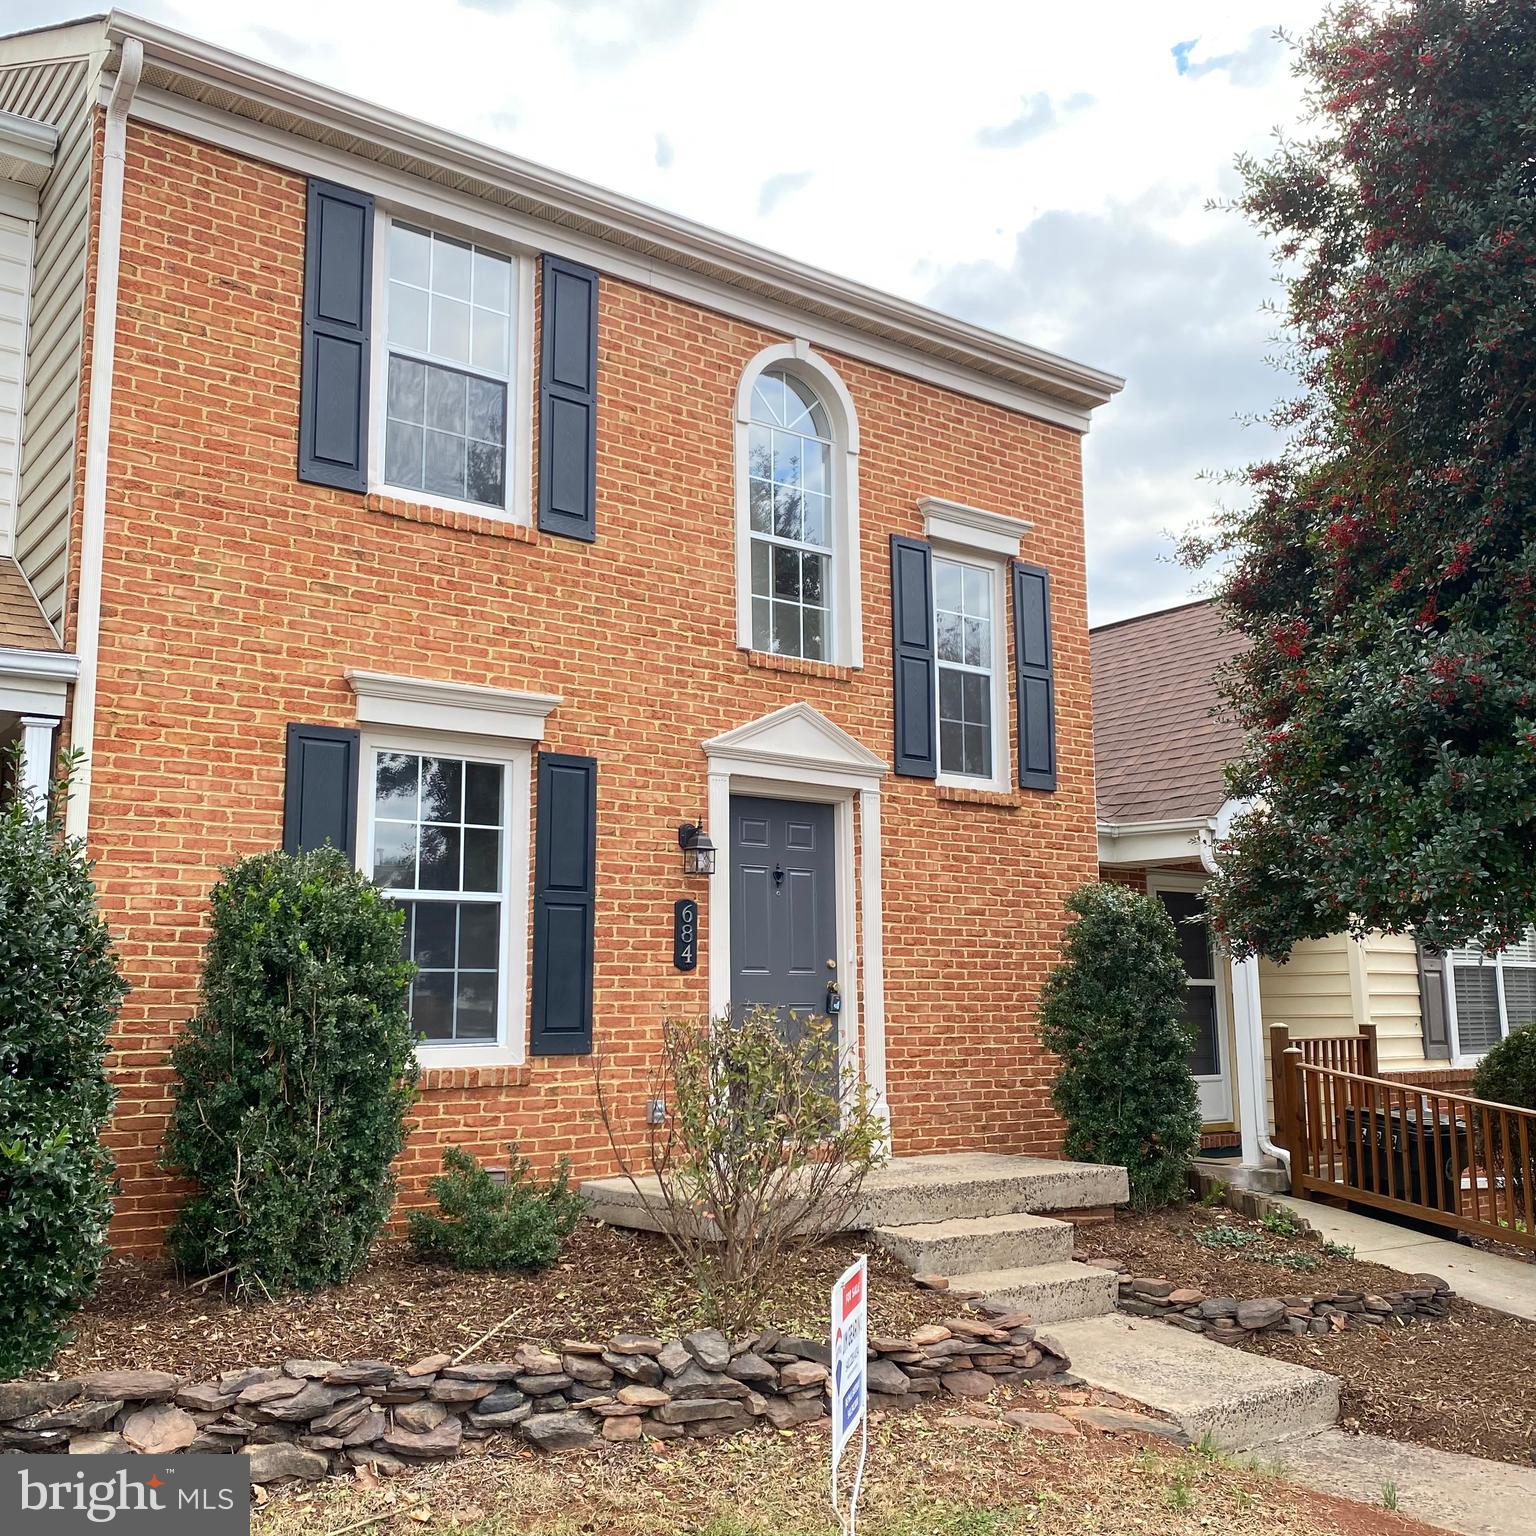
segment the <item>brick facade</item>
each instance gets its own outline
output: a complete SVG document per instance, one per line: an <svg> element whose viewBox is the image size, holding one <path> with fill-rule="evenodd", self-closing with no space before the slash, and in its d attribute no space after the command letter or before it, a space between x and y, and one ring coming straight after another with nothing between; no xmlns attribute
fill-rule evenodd
<svg viewBox="0 0 1536 1536"><path fill-rule="evenodd" d="M123 1011L114 1064L121 1097L110 1139L123 1183L113 1236L124 1249L155 1247L178 1201L178 1186L157 1164L169 1093L168 1046L196 1005L207 894L222 864L280 841L287 723L355 724L347 667L561 694L543 745L599 759L596 1048L625 1123L638 1123L646 1050L663 1015L705 1011L705 973L671 969L671 901L698 896L707 950L710 893L682 875L674 828L705 805L704 739L803 699L888 761L892 735L889 534L922 535L917 498L932 494L1030 519L1023 555L1051 571L1060 789L970 796L891 776L882 788L888 1085L897 1153L967 1147L1050 1154L1059 1144L1033 1019L1035 994L1059 944L1063 897L1097 870L1078 434L829 352L859 411L864 668L764 664L736 649L732 405L742 368L761 348L787 338L605 275L601 287L597 543L581 544L485 519L299 484L295 478L305 201L302 178L138 123L129 132L91 834L101 897L134 989ZM514 1138L538 1163L568 1153L583 1175L612 1169L595 1108L591 1060L535 1057L526 1067L427 1071L401 1176L403 1204L416 1202L448 1143L494 1157Z"/></svg>

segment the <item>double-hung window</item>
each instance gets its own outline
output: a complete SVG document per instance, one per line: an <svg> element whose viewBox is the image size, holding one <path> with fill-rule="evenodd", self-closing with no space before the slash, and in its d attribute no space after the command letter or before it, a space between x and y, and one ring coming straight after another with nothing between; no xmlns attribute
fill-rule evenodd
<svg viewBox="0 0 1536 1536"><path fill-rule="evenodd" d="M1472 947L1453 949L1447 955L1447 970L1458 1057L1479 1056L1516 1029L1536 1024L1536 929L1527 929L1520 941L1493 955Z"/></svg>
<svg viewBox="0 0 1536 1536"><path fill-rule="evenodd" d="M1006 716L1003 703L1006 691L1006 657L1003 647L1001 568L997 563L967 560L936 553L933 563L939 774L946 781L988 789L1006 787L1000 769L1007 758Z"/></svg>
<svg viewBox="0 0 1536 1536"><path fill-rule="evenodd" d="M385 261L386 351L383 386L382 479L388 487L446 505L496 513L510 510L508 489L518 469L510 450L517 437L516 414L520 392L513 371L519 365L519 265L512 257L395 219L389 222Z"/></svg>
<svg viewBox="0 0 1536 1536"><path fill-rule="evenodd" d="M365 758L367 867L377 885L405 909L403 952L419 968L411 989L410 1010L414 1032L433 1061L450 1061L463 1052L513 1050L510 1010L520 1004L520 988L510 985L514 971L521 975L524 915L512 898L514 803L527 804L527 755L371 744Z"/></svg>

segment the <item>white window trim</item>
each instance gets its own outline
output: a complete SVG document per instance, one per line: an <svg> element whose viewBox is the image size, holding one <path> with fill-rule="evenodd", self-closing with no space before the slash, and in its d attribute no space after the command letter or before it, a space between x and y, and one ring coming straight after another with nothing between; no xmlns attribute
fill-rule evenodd
<svg viewBox="0 0 1536 1536"><path fill-rule="evenodd" d="M494 1045L483 1042L463 1044L418 1041L415 1059L422 1068L522 1065L527 1059L528 1007L528 957L530 922L530 842L532 742L508 740L492 741L483 736L458 737L434 731L376 728L362 734L357 849L358 867L370 877L374 815L374 767L377 753L394 751L422 755L446 755L504 764L503 812L506 822L502 851L502 877L504 884L502 945L497 994L497 1038Z"/></svg>
<svg viewBox="0 0 1536 1536"><path fill-rule="evenodd" d="M924 518L925 535L930 542L940 543L989 557L1019 558L1022 538L1034 528L1030 521L1009 515L991 512L937 497L927 496L919 498L917 505Z"/></svg>
<svg viewBox="0 0 1536 1536"><path fill-rule="evenodd" d="M985 791L1008 792L1012 786L1011 738L1009 732L1009 654L1007 590L1007 564L994 555L978 552L974 546L933 545L933 560L947 560L989 572L992 583L992 771L988 776L968 775L942 769L938 709L939 672L945 664L938 659L936 613L937 580L934 584L935 612L930 616L934 625L935 648L933 700L936 760L941 761L935 782L942 786Z"/></svg>
<svg viewBox="0 0 1536 1536"><path fill-rule="evenodd" d="M405 210L400 215L405 222L470 242L511 260L512 299L510 321L514 330L508 387L505 482L506 506L500 509L475 502L391 485L383 475L388 363L388 255L390 227L395 215L391 209L377 205L374 228L368 493L433 508L527 526L532 524L533 355L535 258L529 252L508 247L482 231L431 220Z"/></svg>
<svg viewBox="0 0 1536 1536"><path fill-rule="evenodd" d="M1486 1051L1463 1053L1455 994L1454 973L1456 963L1448 950L1445 954L1442 978L1444 987L1446 1011L1452 1051L1450 1066L1456 1069L1476 1067L1483 1059ZM1504 959L1502 951L1495 955L1484 957L1484 963L1494 965L1500 1033L1500 1040L1508 1039L1510 1032L1505 995L1503 968Z"/></svg>
<svg viewBox="0 0 1536 1536"><path fill-rule="evenodd" d="M735 404L734 465L738 649L752 651L750 489L749 448L753 389L759 377L770 368L781 368L814 389L828 413L832 429L832 578L829 596L831 641L826 663L860 669L863 665L858 492L858 422L852 398L836 371L802 339L765 348L749 361L740 377Z"/></svg>

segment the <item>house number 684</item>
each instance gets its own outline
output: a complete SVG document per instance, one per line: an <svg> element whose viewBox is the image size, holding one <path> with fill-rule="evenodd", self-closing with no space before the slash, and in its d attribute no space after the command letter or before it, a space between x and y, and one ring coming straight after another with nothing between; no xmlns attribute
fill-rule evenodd
<svg viewBox="0 0 1536 1536"><path fill-rule="evenodd" d="M681 971L693 971L697 965L698 909L696 901L684 898L674 902L674 967Z"/></svg>

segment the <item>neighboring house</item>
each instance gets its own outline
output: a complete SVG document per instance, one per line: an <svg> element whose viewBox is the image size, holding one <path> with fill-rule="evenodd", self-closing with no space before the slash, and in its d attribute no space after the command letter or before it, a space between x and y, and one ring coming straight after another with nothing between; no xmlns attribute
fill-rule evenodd
<svg viewBox="0 0 1536 1536"><path fill-rule="evenodd" d="M584 1175L613 1167L593 1094L596 1054L623 1134L643 1134L646 1056L662 1018L755 1002L832 1015L887 1114L896 1153L965 1148L1051 1153L1059 1146L1033 1000L1059 945L1065 896L1096 869L1079 443L1119 379L886 296L152 24L115 15L0 41L0 203L7 275L0 441L21 465L0 477L0 730L25 733L27 775L40 781L58 744L84 752L68 823L88 837L104 907L133 986L116 1038L118 1243L157 1244L179 1195L157 1158L170 1095L166 1051L196 1005L209 889L229 860L269 847L338 844L406 906L423 1080L401 1187L413 1202L450 1143L494 1158L512 1138L538 1160L569 1153ZM701 821L719 859L713 878L686 870L679 829ZM680 900L697 902L697 933L675 931Z"/></svg>
<svg viewBox="0 0 1536 1536"><path fill-rule="evenodd" d="M1242 1147L1245 1161L1258 1159L1257 1126L1244 1124L1242 1102L1258 1105L1265 1135L1273 1129L1269 1029L1283 1023L1296 1035L1355 1034L1363 1023L1375 1026L1382 1075L1453 1087L1494 1039L1536 1016L1536 949L1529 944L1490 962L1471 950L1445 956L1422 952L1411 937L1373 933L1358 941L1344 934L1298 944L1285 965L1260 960L1237 967L1196 928L1182 939L1191 1010L1200 1039L1191 1065L1200 1090L1207 1148ZM1239 729L1220 709L1215 673L1240 647L1210 602L1197 602L1094 628L1092 635L1100 875L1157 894L1176 920L1200 915L1214 841L1235 809L1228 798L1224 770L1242 745Z"/></svg>

